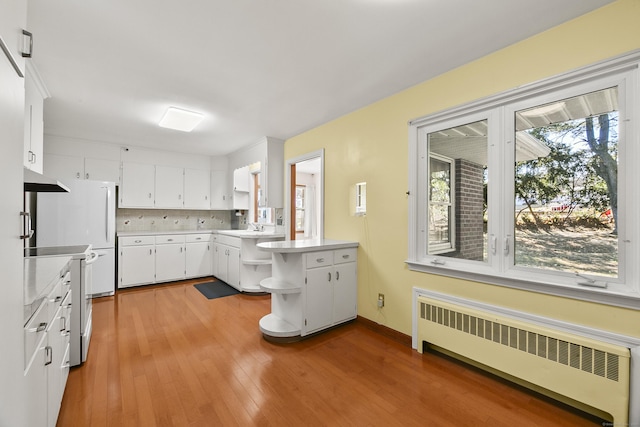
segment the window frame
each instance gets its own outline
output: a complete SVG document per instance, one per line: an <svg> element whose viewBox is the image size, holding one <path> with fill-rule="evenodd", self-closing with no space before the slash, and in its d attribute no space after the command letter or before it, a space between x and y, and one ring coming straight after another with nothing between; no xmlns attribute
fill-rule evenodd
<svg viewBox="0 0 640 427"><path fill-rule="evenodd" d="M640 130L636 122L640 103L640 51L622 56L540 81L414 120L409 122L409 203L408 258L406 262L410 270L437 274L532 291L636 309L640 308L640 268L635 260L640 258L640 226L632 221L632 212L640 212L640 189L631 184L640 180L640 173L632 166L640 163ZM530 107L618 85L620 109L619 126L620 134L618 180L618 210L625 213L619 224L619 279L607 280L609 287L605 289L580 286L575 274L515 265L513 232L515 225L513 210L515 172L514 165L515 112ZM424 188L427 179L428 149L427 135L432 132L475 121L484 117L488 119L488 170L489 176L488 195L489 219L486 242L488 257L486 262L464 260L428 254L426 228L428 201L425 201Z"/></svg>
<svg viewBox="0 0 640 427"><path fill-rule="evenodd" d="M432 245L426 240L427 245L426 252L427 255L435 255L453 252L456 250L456 236L455 213L456 205L455 201L456 197L455 190L455 175L456 171L454 159L438 154L428 150L428 156L426 163L428 180L426 201L427 207L427 212L429 212L432 205L448 206L448 212L447 222L448 220L447 234L448 242ZM431 159L435 159L449 165L449 203L439 202L434 203L431 199L432 190L431 181ZM429 230L428 219L427 222L425 236L428 240Z"/></svg>

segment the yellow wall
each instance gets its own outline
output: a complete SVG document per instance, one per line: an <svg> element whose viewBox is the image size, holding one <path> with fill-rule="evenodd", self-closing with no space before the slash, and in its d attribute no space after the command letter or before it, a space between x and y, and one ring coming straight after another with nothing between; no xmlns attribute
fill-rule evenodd
<svg viewBox="0 0 640 427"><path fill-rule="evenodd" d="M412 287L416 286L634 336L640 336L640 312L474 282L409 271L404 263L408 250L408 203L406 194L408 179L408 120L416 118L625 53L640 48L640 0L619 0L614 3L418 85L290 139L285 142L285 158L290 159L321 148L325 148L325 238L359 241L358 297L359 315L406 334L411 335ZM350 186L363 181L367 182L367 217L350 216ZM377 309L376 302L378 292L385 293L386 305L382 310Z"/></svg>

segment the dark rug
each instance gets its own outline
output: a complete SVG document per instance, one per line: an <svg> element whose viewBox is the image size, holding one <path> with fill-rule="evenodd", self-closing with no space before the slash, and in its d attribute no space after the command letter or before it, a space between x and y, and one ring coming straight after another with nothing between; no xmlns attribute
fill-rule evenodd
<svg viewBox="0 0 640 427"><path fill-rule="evenodd" d="M233 295L240 293L239 291L224 282L220 281L213 282L209 282L196 284L193 286L200 291L207 299L213 299Z"/></svg>

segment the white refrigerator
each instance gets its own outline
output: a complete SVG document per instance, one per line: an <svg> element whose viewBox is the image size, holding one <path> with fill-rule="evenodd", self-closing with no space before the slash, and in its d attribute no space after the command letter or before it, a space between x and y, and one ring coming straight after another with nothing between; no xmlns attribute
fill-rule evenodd
<svg viewBox="0 0 640 427"><path fill-rule="evenodd" d="M38 247L51 246L67 246L91 244L93 251L98 253L99 259L93 264L92 295L97 296L113 295L115 290L115 186L114 182L83 180L75 180L63 183L70 188L70 193L38 193L37 198L36 243Z"/></svg>

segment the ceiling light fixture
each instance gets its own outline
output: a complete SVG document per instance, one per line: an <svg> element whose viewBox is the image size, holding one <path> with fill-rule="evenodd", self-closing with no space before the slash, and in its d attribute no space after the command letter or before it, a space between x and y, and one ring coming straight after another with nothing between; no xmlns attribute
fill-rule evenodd
<svg viewBox="0 0 640 427"><path fill-rule="evenodd" d="M170 106L159 123L159 126L166 128L188 132L192 131L204 118L203 114L182 109Z"/></svg>

